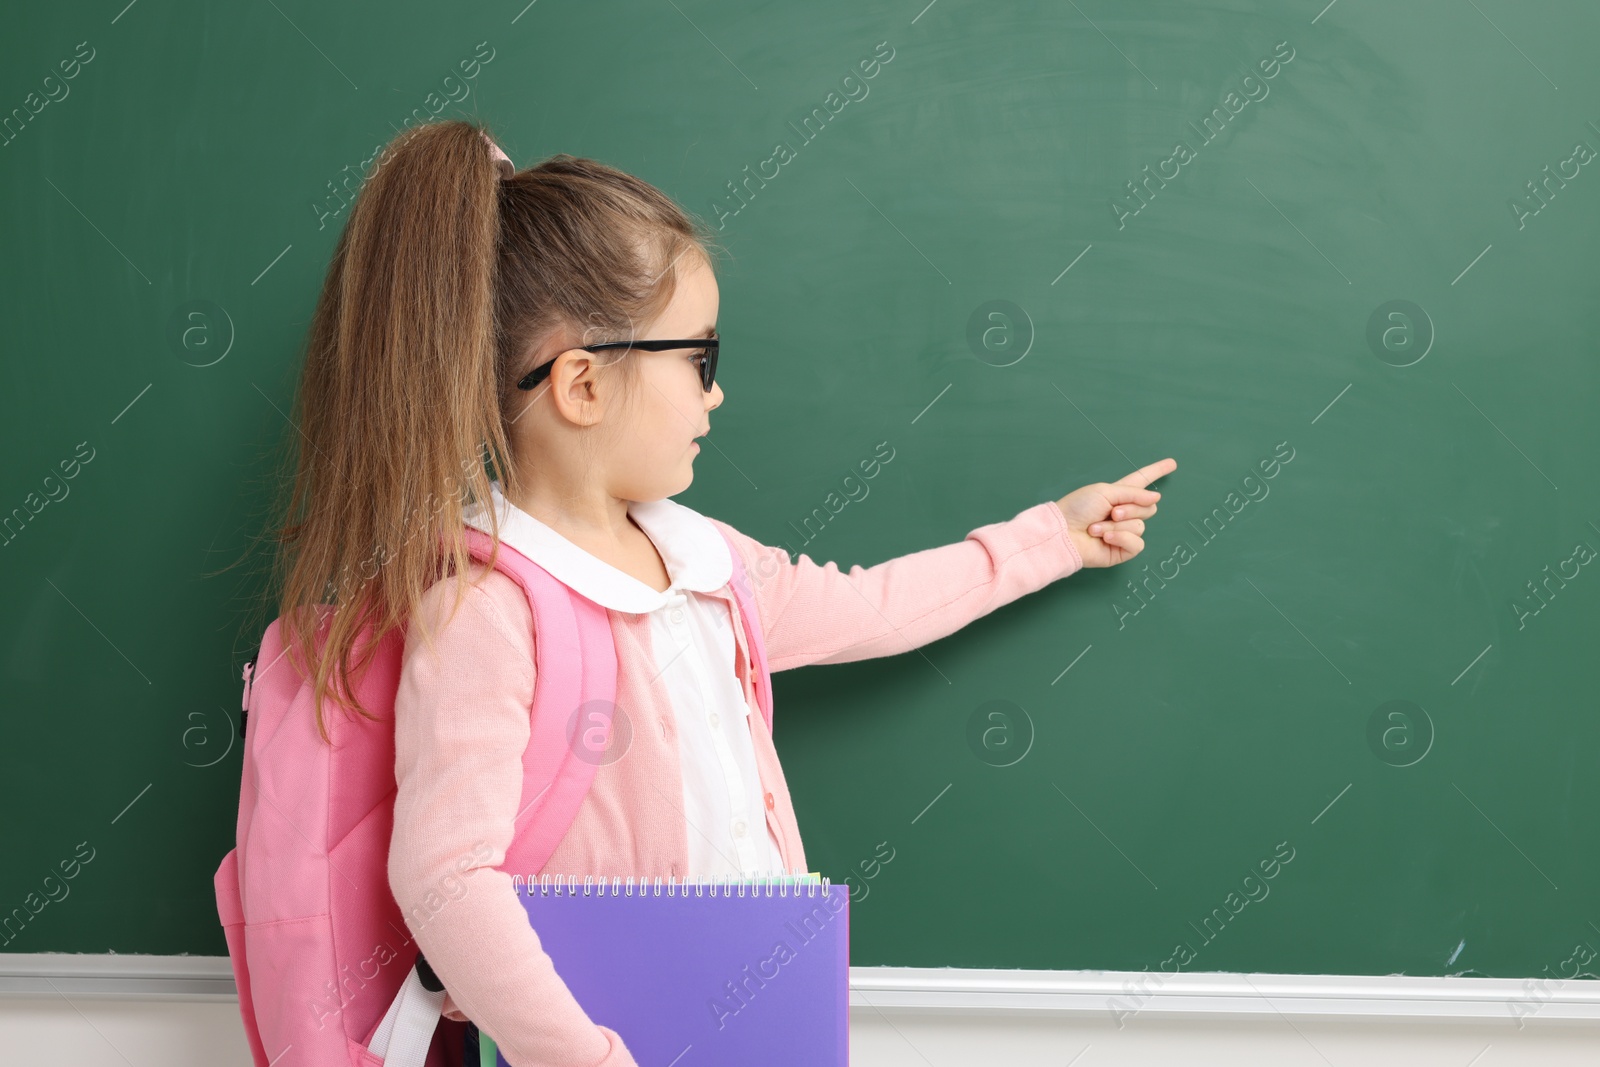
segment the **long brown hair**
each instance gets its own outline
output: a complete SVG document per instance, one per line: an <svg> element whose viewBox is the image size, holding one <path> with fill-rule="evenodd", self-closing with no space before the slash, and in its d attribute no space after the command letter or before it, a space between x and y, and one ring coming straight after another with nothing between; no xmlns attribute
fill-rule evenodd
<svg viewBox="0 0 1600 1067"><path fill-rule="evenodd" d="M520 491L510 423L530 396L514 386L532 367L541 345L558 331L580 334L584 343L626 339L663 310L675 290L679 258L696 249L713 265L718 248L709 229L650 184L605 164L561 153L503 180L479 127L456 119L407 128L386 147L360 190L335 250L310 326L294 415L293 448L278 516L273 581L291 660L314 679L316 727L328 739L322 704L331 686L354 713L373 718L354 693L380 638L407 623L426 588L453 573L458 607L470 564L462 523L466 504L489 499L491 477L513 496ZM627 356L614 363L624 388L638 371ZM356 647L368 625L372 640Z"/></svg>

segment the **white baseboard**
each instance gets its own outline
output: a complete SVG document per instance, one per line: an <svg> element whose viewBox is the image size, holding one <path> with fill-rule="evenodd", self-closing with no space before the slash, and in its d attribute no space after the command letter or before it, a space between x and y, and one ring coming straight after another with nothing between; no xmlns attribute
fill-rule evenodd
<svg viewBox="0 0 1600 1067"><path fill-rule="evenodd" d="M1339 1017L1358 1019L1600 1021L1600 981L1370 976L963 969L944 968L851 967L851 1006L899 1014L1068 1016L1101 1015L1121 1022L1136 1015ZM0 955L0 997L38 997L59 993L77 996L164 1001L230 1001L237 997L228 957L46 953Z"/></svg>

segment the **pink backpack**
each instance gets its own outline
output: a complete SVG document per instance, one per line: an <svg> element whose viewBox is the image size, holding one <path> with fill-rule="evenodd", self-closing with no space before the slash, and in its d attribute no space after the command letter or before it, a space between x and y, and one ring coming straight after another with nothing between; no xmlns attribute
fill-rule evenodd
<svg viewBox="0 0 1600 1067"><path fill-rule="evenodd" d="M386 635L355 688L362 704L377 720L349 716L330 696L323 704L331 744L323 742L314 724L311 685L285 658L280 618L267 627L257 658L244 667L244 751L236 846L222 859L213 883L255 1067L369 1067L406 1062L437 1067L458 1063L463 1024L448 1022L433 1041L443 991L424 965L388 884L387 859L396 789L393 708L404 645L403 627ZM567 734L570 710L598 700L608 709L615 695L617 659L605 609L573 591L502 541L495 567L524 588L534 620L537 686L531 711L531 741L524 755L523 807L502 871L524 874L540 872L570 826L591 785L597 763L578 757ZM740 558L730 542L734 599L747 640L758 704L770 731L772 720L771 682L753 596ZM493 542L485 533L468 527L468 546L474 560L486 562ZM406 1050L388 1044L397 1017L413 1020ZM578 724L610 730L609 715ZM432 991L428 1009L417 1007L425 989ZM368 1046L387 1048L387 1059Z"/></svg>

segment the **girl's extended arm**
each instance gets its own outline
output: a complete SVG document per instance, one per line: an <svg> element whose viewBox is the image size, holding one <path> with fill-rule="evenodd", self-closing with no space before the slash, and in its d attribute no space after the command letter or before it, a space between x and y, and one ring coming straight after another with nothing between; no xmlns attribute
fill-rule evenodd
<svg viewBox="0 0 1600 1067"><path fill-rule="evenodd" d="M534 673L530 644L531 616L524 595L512 580L495 572L469 588L455 616L445 623L454 595L448 580L430 588L418 609L435 637L430 650L421 639L407 640L395 706L397 792L388 870L391 889L419 946L448 991L447 1012L463 1012L493 1038L512 1067L634 1067L635 1061L615 1032L591 1021L558 974L516 897L509 875L494 868L504 862L522 792L522 755L529 742Z"/></svg>
<svg viewBox="0 0 1600 1067"><path fill-rule="evenodd" d="M1079 570L1084 564L1069 535L1066 517L1055 501L1028 508L1010 520L973 529L963 541L909 554L865 569L858 565L843 574L833 562L819 565L803 553L793 562L785 549L766 546L713 519L737 546L754 590L765 638L769 669L776 671L812 664L840 663L901 653L948 635L997 608Z"/></svg>

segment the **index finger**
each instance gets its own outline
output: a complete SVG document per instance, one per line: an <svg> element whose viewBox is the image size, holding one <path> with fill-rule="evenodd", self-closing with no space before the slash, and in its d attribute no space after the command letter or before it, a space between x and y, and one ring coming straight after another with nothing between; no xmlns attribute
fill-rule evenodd
<svg viewBox="0 0 1600 1067"><path fill-rule="evenodd" d="M1139 488L1144 488L1151 482L1175 470L1177 465L1175 459L1169 457L1139 469L1119 480L1115 484Z"/></svg>

